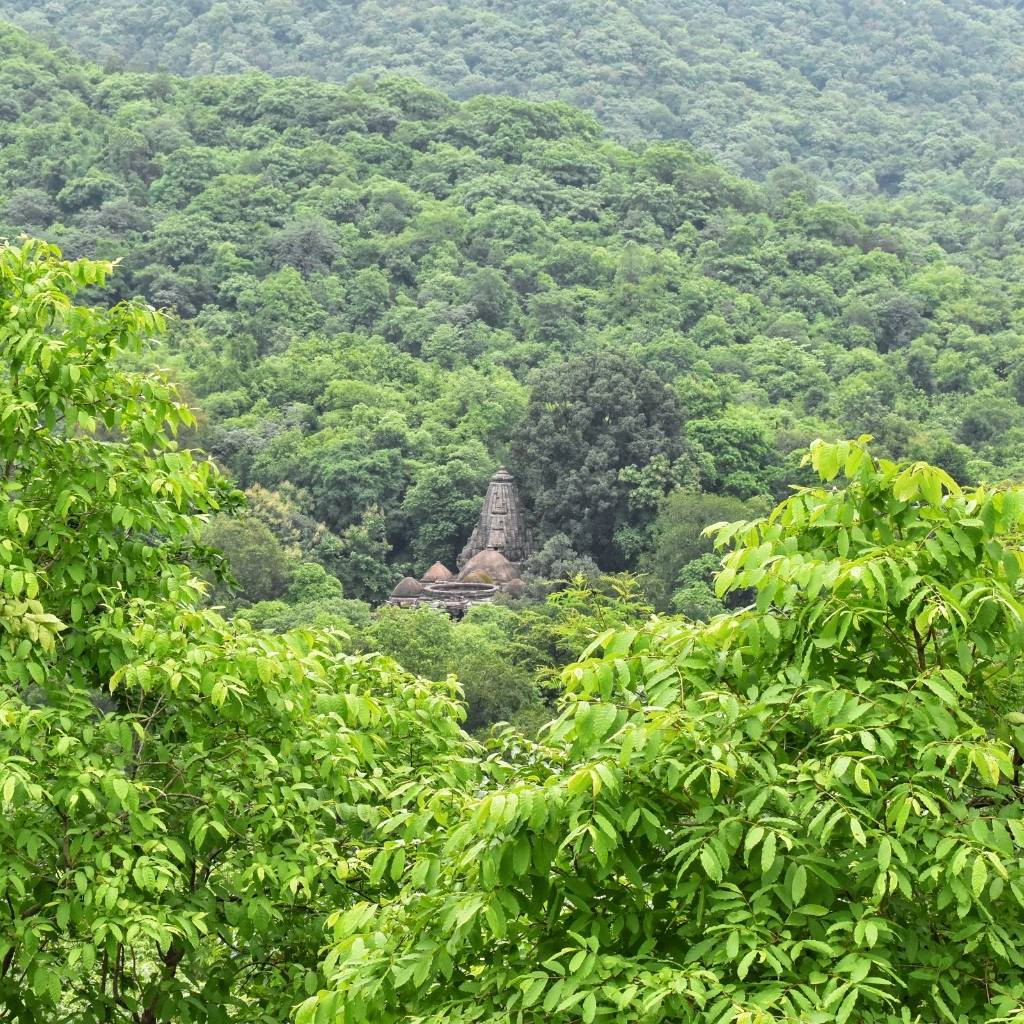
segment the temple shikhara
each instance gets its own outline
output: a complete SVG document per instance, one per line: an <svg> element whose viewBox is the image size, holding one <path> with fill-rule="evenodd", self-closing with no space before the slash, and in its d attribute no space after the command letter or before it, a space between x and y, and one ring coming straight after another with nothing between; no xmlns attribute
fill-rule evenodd
<svg viewBox="0 0 1024 1024"><path fill-rule="evenodd" d="M519 597L525 590L521 565L535 550L525 512L513 477L506 468L501 468L491 477L478 522L457 560L457 574L438 562L429 568L419 580L410 576L399 581L388 602L399 607L416 607L424 604L438 607L454 617L461 617L471 605L490 601L500 593Z"/></svg>

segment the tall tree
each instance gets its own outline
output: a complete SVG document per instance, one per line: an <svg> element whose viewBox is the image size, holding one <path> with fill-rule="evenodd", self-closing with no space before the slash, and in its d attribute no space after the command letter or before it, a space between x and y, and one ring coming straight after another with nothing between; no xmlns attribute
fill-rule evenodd
<svg viewBox="0 0 1024 1024"><path fill-rule="evenodd" d="M421 684L384 658L344 658L330 636L260 634L202 608L203 585L192 573L202 516L235 505L236 497L210 463L176 446L172 434L193 419L166 381L120 368L161 325L153 310L127 302L106 310L74 303L77 291L103 285L111 264L63 260L56 248L29 242L0 248L0 709L0 902L5 909L0 939L0 1020L121 1024L285 1021L300 994L323 983L318 964L326 914L352 903L353 894L395 886L370 867L383 836L376 829L396 799L425 822L432 815L392 789L440 773L463 744L452 686ZM452 783L464 771L452 760Z"/></svg>
<svg viewBox="0 0 1024 1024"><path fill-rule="evenodd" d="M622 557L614 542L617 531L634 526L629 501L630 485L621 472L630 467L642 469L659 456L671 460L679 450L681 415L676 395L656 374L629 356L615 351L579 355L562 363L535 371L530 380L531 392L524 420L513 442L514 465L542 533L565 533L579 552L592 554L603 568L621 567Z"/></svg>

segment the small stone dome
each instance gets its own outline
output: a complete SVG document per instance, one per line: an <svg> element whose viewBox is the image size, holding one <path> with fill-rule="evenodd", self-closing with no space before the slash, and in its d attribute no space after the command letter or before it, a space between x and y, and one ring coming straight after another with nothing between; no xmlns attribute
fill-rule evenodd
<svg viewBox="0 0 1024 1024"><path fill-rule="evenodd" d="M454 575L448 568L438 561L433 564L426 572L422 578L422 583L434 583L454 578Z"/></svg>
<svg viewBox="0 0 1024 1024"><path fill-rule="evenodd" d="M494 582L500 584L506 584L521 577L519 569L514 565L502 554L494 548L485 548L467 562L459 576L460 580L467 581L470 574L483 574L489 577L488 582Z"/></svg>
<svg viewBox="0 0 1024 1024"><path fill-rule="evenodd" d="M513 579L506 584L503 588L504 592L509 596L516 599L521 598L526 592L526 583L521 579Z"/></svg>
<svg viewBox="0 0 1024 1024"><path fill-rule="evenodd" d="M406 599L417 598L422 595L423 588L420 582L411 577L405 577L397 585L391 595L392 598L402 598Z"/></svg>

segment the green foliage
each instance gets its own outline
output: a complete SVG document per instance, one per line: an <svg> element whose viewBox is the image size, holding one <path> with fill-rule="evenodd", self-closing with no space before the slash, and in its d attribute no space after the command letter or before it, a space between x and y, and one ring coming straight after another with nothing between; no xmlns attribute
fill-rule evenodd
<svg viewBox="0 0 1024 1024"><path fill-rule="evenodd" d="M232 603L234 592L238 587L245 600L253 602L275 599L282 594L290 573L290 567L285 551L268 526L249 516L243 518L221 515L212 519L202 532L202 539L227 559L235 586L216 585L211 596L216 603Z"/></svg>
<svg viewBox="0 0 1024 1024"><path fill-rule="evenodd" d="M366 602L344 597L342 582L331 575L318 562L300 562L291 569L289 584L280 599L260 601L236 611L236 616L250 623L256 628L282 633L301 627L338 632L347 650L353 646L352 637L357 631L371 623L371 608Z"/></svg>
<svg viewBox="0 0 1024 1024"><path fill-rule="evenodd" d="M562 533L555 533L549 537L527 561L524 566L524 576L528 581L528 591L544 593L567 585L577 577L592 578L600 574L597 564L588 556L579 554L573 547L569 537Z"/></svg>
<svg viewBox="0 0 1024 1024"><path fill-rule="evenodd" d="M533 666L523 656L520 624L516 614L501 608L473 608L464 620L455 623L443 612L425 606L412 610L385 606L378 611L370 625L362 631L359 642L365 649L379 651L393 658L408 669L428 678L441 679L450 674L458 679L467 703L466 729L476 732L484 731L497 722L512 722L527 728L538 725L549 717L542 705L532 677Z"/></svg>
<svg viewBox="0 0 1024 1024"><path fill-rule="evenodd" d="M466 748L455 686L423 683L380 656L345 657L332 636L260 634L202 608L204 586L190 567L204 558L197 543L204 517L234 507L238 498L210 463L177 446L172 433L193 422L175 390L161 378L125 369L144 338L160 329L160 318L146 306L124 302L109 309L76 304L75 293L104 284L110 263L64 260L54 247L31 242L0 248L0 613L0 892L7 917L0 941L0 1019L130 1024L285 1021L298 997L325 983L319 964L326 915L351 904L353 892L394 891L399 869L385 879L372 865L386 841L378 827L404 804L412 831L431 828L432 811L415 796L427 779L457 785Z"/></svg>
<svg viewBox="0 0 1024 1024"><path fill-rule="evenodd" d="M571 656L588 647L595 639L608 631L626 626L639 626L651 616L653 610L643 598L640 579L627 573L593 578L578 576L572 581L572 585L549 596L547 602L554 613L554 619L549 628L561 650Z"/></svg>
<svg viewBox="0 0 1024 1024"><path fill-rule="evenodd" d="M762 510L757 502L745 502L735 497L704 493L690 489L679 489L668 495L661 504L653 528L653 539L650 549L641 561L640 568L647 576L648 587L659 605L665 605L668 598L680 583L680 575L688 564L711 552L712 542L705 534L705 528L714 523L748 517ZM686 586L695 583L697 579L687 579Z"/></svg>
<svg viewBox="0 0 1024 1024"><path fill-rule="evenodd" d="M568 693L562 713L532 746L510 736L502 767L461 798L448 823L424 839L399 898L333 916L328 988L305 1002L296 1020L457 1022L544 1018L550 1022L730 1021L992 1022L1018 1019L1024 995L1024 830L1019 772L1024 743L1020 677L1024 659L1024 491L1019 487L960 489L941 469L874 458L862 442L815 443L809 460L823 484L798 491L764 518L719 527L715 539L727 551L716 591L755 590L755 604L704 624L667 620L606 632L563 677Z"/></svg>
<svg viewBox="0 0 1024 1024"><path fill-rule="evenodd" d="M386 653L414 673L426 674L441 678L446 674L452 659L453 632L456 627L448 615L426 605L410 610L386 605L382 607L365 633L365 641L370 648Z"/></svg>
<svg viewBox="0 0 1024 1024"><path fill-rule="evenodd" d="M464 693L467 706L466 729L479 732L499 722L511 722L524 731L537 727L551 718L549 709L543 706L530 669L510 657L509 644L512 624L470 615L453 630L452 668Z"/></svg>
<svg viewBox="0 0 1024 1024"><path fill-rule="evenodd" d="M0 1020L367 1023L496 1021L997 1024L1024 1014L1024 820L1021 813L1024 489L954 484L1024 474L1024 383L1017 224L1024 196L1017 94L989 69L1019 64L1019 11L974 2L864 8L821 0L800 14L757 0L737 14L720 6L523 4L315 10L304 0L143 14L132 5L0 2L38 29L49 19L113 53L213 75L192 80L99 68L0 28L0 231L46 233L82 260L39 242L0 246L0 907ZM401 573L453 558L473 523L488 473L511 456L545 542L528 567L548 600L477 606L459 623L429 608L371 612ZM460 102L380 71L414 65L460 98L501 88L589 105L627 146L608 140L592 117L563 104L485 96ZM299 51L325 79L373 69L344 87L252 73L289 70ZM637 130L709 144L724 164L683 143L636 143ZM907 25L915 27L915 72L896 81ZM798 466L809 438L870 431L877 442L816 443ZM112 308L90 305L122 255ZM241 519L241 496L193 444L202 444L250 495ZM768 496L818 477L761 519ZM165 319L133 295L170 309L171 335L151 352ZM484 750L466 736L505 721ZM834 188L863 200L858 212L832 201ZM649 572L600 577L596 565ZM647 599L686 618L658 619Z"/></svg>
<svg viewBox="0 0 1024 1024"><path fill-rule="evenodd" d="M740 497L783 493L810 438L870 431L889 457L932 459L971 479L1019 476L1024 425L1017 369L1024 347L1016 304L1012 227L997 233L1001 262L968 273L924 239L949 235L915 204L877 204L859 214L816 194L807 174L776 174L762 186L738 178L684 142L620 145L603 138L594 120L565 106L486 96L459 103L406 80L358 78L348 87L250 74L185 79L99 69L4 28L0 33L0 233L44 232L71 253L126 257L114 285L118 296L142 295L177 312L167 344L153 359L172 370L201 414L190 443L201 445L245 488L283 496L301 543L263 519L282 543L344 581L348 597L379 598L398 574L452 558L473 522L484 479L505 460L519 477L532 474L544 530L569 532L575 549L605 566L635 568L650 542L659 499L680 484ZM261 20L256 5L218 33L219 45L239 58L240 41ZM280 56L311 24L299 16L261 53ZM902 17L887 8L870 30L885 39ZM118 11L118 39L152 32ZM511 17L533 24L529 4L488 23L484 38ZM966 38L990 38L991 27L964 13ZM102 5L75 10L75 24L103 24ZM1001 205L1013 188L1012 166L997 174ZM775 22L779 11L754 4L751 23ZM687 28L696 34L726 15L716 9ZM445 25L483 28L470 10ZM328 17L322 31L334 34L353 12ZM563 497L551 464L570 467ZM962 224L986 222L980 198ZM914 118L936 153L934 124ZM764 129L788 133L790 121L772 117ZM566 409L545 409L542 398L562 395ZM206 15L190 16L190 32L205 32ZM350 528L351 567L339 545ZM416 14L428 26L443 7ZM544 46L562 45L547 26Z"/></svg>
<svg viewBox="0 0 1024 1024"><path fill-rule="evenodd" d="M442 680L448 675L457 679L466 701L466 729L481 734L499 722L510 722L528 734L552 717L551 705L561 692L557 673L598 636L614 627L645 622L652 610L642 598L638 579L628 576L600 576L592 564L593 574L560 581L554 593L543 594L549 588L539 585L536 593L545 600L508 601L471 607L464 618L454 622L447 614L428 606L406 610L385 604L361 628L349 629L354 649L384 653L421 677ZM270 603L243 613L247 619L272 624L284 612Z"/></svg>
<svg viewBox="0 0 1024 1024"><path fill-rule="evenodd" d="M371 507L364 512L359 522L346 528L341 536L339 575L347 592L361 600L378 601L385 597L397 580L397 574L385 564L390 549L385 534L385 524L383 514L379 508Z"/></svg>
<svg viewBox="0 0 1024 1024"><path fill-rule="evenodd" d="M350 638L357 629L369 625L371 618L371 608L367 603L352 599L331 598L312 601L278 600L259 602L236 612L234 617L245 620L256 629L265 630L275 633L285 633L291 630L310 628L315 630L336 632L343 648L348 650L353 648Z"/></svg>
<svg viewBox="0 0 1024 1024"><path fill-rule="evenodd" d="M269 528L291 562L300 561L319 563L329 575L341 571L343 563L343 547L341 539L331 532L325 524L316 520L302 509L312 503L309 495L286 483L277 490L271 491L257 484L246 490L246 510L250 517Z"/></svg>
<svg viewBox="0 0 1024 1024"><path fill-rule="evenodd" d="M512 445L519 471L521 484L542 533L564 533L578 550L593 553L599 564L622 567L623 559L612 543L616 536L636 525L629 504L630 489L622 475L626 469L642 469L657 459L670 460L677 454L681 423L676 395L652 371L624 355L602 354L574 358L535 373L531 378L531 397L522 426Z"/></svg>
<svg viewBox="0 0 1024 1024"><path fill-rule="evenodd" d="M58 0L42 6L32 0L3 0L0 10L31 31L74 44L111 67L165 67L185 75L255 71L367 82L381 72L411 74L459 99L482 94L562 101L588 108L619 140L684 139L715 152L724 165L752 178L766 178L774 204L852 194L876 211L895 197L900 221L977 260L1003 260L1013 251L1006 279L1020 275L1016 225L1024 200L1020 105L1013 78L1002 73L1020 62L1024 17L1015 4L968 0L952 5L919 0L877 7L818 0L796 14L784 3L754 0L737 7L703 1L682 7L660 0L617 6L586 0L569 5L551 0L473 4L419 0L396 9L365 0L327 11L311 0L285 0L269 7L232 0L152 17L144 5L106 0ZM600 159L574 135L585 119L563 108L549 116L556 145L545 146L530 160L546 181L581 189L601 176ZM278 249L300 248L302 264L318 268L337 254L337 236L307 212L279 230ZM509 153L523 142L515 119L523 103L505 98L498 107L476 106L490 153ZM79 169L57 196L63 207L118 201L124 186L96 168L84 176ZM452 103L408 83L384 80L381 99L406 108L418 121L445 116ZM145 166L147 133L121 126L111 141L121 167ZM835 206L816 215L810 227L825 238L854 230L844 210ZM289 129L309 117L298 96L290 93L275 103L273 111ZM688 202L700 211L705 183L697 170ZM16 95L7 99L5 118L16 116L24 101ZM152 92L170 92L177 83L164 75ZM647 160L652 169L664 170L657 149ZM137 86L119 96L145 103ZM652 192L654 222L666 212ZM730 253L731 270L741 273L745 263ZM192 168L179 176L191 184L197 179ZM490 319L501 322L500 299Z"/></svg>
<svg viewBox="0 0 1024 1024"><path fill-rule="evenodd" d="M720 568L720 560L715 554L707 553L687 563L679 572L671 598L672 610L695 620L707 621L715 615L725 611L725 605L714 593L714 578Z"/></svg>
<svg viewBox="0 0 1024 1024"><path fill-rule="evenodd" d="M704 482L709 491L746 499L762 494L771 493L779 488L780 476L777 453L773 452L765 425L759 417L744 416L707 420L699 420L691 422L688 432L693 441L709 455L714 469Z"/></svg>

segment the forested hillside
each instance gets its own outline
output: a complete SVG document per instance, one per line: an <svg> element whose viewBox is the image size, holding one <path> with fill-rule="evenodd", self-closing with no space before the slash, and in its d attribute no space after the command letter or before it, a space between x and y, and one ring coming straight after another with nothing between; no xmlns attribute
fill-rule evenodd
<svg viewBox="0 0 1024 1024"><path fill-rule="evenodd" d="M819 434L874 434L883 452L938 461L964 479L1021 474L1024 387L1019 292L948 265L939 248L887 224L870 225L840 204L813 202L801 187L759 186L732 176L682 142L626 147L606 140L591 117L565 106L483 97L460 104L404 79L348 87L251 75L191 79L100 71L8 31L3 37L3 94L8 116L0 135L0 231L44 236L73 253L123 259L114 287L174 310L180 318L166 354L204 416L197 439L246 487L271 488L279 516L312 515L305 547L350 585L350 596L379 597L393 578L383 561L417 569L452 556L473 523L484 482L499 460L513 460L545 537L560 533L606 568L634 566L651 550L660 497L679 485L740 499L780 494L795 477L795 451Z"/></svg>
<svg viewBox="0 0 1024 1024"><path fill-rule="evenodd" d="M168 381L124 366L163 325L146 305L102 302L111 263L63 260L52 246L0 246L0 451L5 512L0 518L0 901L0 1021L90 1024L498 1024L540 1017L550 1024L783 1024L954 1020L963 1024L1019 1024L1024 993L1024 825L1021 818L1024 491L1018 486L962 490L943 470L876 459L863 443L813 444L807 461L820 482L793 495L766 517L719 527L719 596L756 592L756 601L707 623L654 619L637 628L606 628L562 677L557 719L535 739L508 727L481 745L466 735L458 686L414 677L381 655L343 655L340 635L307 629L275 637L208 609L195 567L217 568L200 542L204 516L238 502L227 479L172 438L192 417Z"/></svg>
<svg viewBox="0 0 1024 1024"><path fill-rule="evenodd" d="M116 67L165 69L186 74L231 74L254 69L344 81L363 72L409 74L458 98L498 93L543 100L558 99L591 110L614 136L624 139L681 138L717 153L728 169L754 178L795 163L827 190L868 199L897 197L900 217L967 259L1007 258L1022 243L1024 14L1018 4L1001 0L878 2L874 0L776 0L616 3L605 0L565 3L560 0L414 1L399 5L361 2L206 0L175 6L102 0L1 0L0 11L33 31L75 44L88 56ZM871 217L892 217L872 206Z"/></svg>
<svg viewBox="0 0 1024 1024"><path fill-rule="evenodd" d="M1024 1024L1024 307L1023 12L996 0L573 3L341 4L323 0L199 0L186 6L1 0L37 37L0 21L0 1024Z"/></svg>

